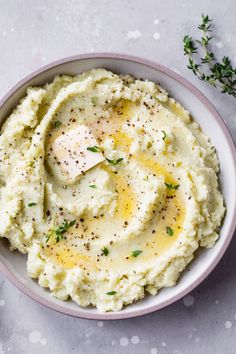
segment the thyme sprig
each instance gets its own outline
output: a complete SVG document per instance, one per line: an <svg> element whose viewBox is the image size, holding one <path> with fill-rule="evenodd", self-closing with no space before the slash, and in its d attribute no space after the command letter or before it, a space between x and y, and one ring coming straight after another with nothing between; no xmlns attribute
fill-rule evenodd
<svg viewBox="0 0 236 354"><path fill-rule="evenodd" d="M46 238L46 241L47 243L53 234L55 237L56 243L64 239L64 233L66 233L70 227L74 226L76 222L76 220L69 222L66 220L63 221L62 225L55 229L52 229L49 234L48 234Z"/></svg>
<svg viewBox="0 0 236 354"><path fill-rule="evenodd" d="M184 55L188 55L188 69L192 70L195 75L202 81L206 82L212 86L219 89L223 93L227 93L232 96L236 97L236 68L233 67L230 60L227 56L224 56L220 62L218 62L215 56L210 47L210 43L212 38L211 34L212 30L212 19L207 15L202 14L202 20L198 28L202 33L201 40L193 40L192 36L186 35L183 40L184 48ZM199 54L200 62L195 60L195 54Z"/></svg>
<svg viewBox="0 0 236 354"><path fill-rule="evenodd" d="M114 166L118 164L122 161L123 161L123 158L114 159L114 160L107 158L106 159L110 164Z"/></svg>
<svg viewBox="0 0 236 354"><path fill-rule="evenodd" d="M108 256L109 253L109 249L107 247L103 247L101 250L102 251L102 255Z"/></svg>
<svg viewBox="0 0 236 354"><path fill-rule="evenodd" d="M136 258L138 256L144 251L141 250L134 250L131 254L131 256Z"/></svg>

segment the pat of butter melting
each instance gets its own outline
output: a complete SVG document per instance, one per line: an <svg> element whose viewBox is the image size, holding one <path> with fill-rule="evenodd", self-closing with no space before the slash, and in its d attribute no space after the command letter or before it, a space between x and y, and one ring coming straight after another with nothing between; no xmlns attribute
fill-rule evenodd
<svg viewBox="0 0 236 354"><path fill-rule="evenodd" d="M82 125L60 136L53 142L52 149L57 161L65 174L71 179L73 180L94 166L105 160L101 152L97 151L97 152L90 151L86 148L91 147L97 147L98 145L97 141L93 135L88 127Z"/></svg>

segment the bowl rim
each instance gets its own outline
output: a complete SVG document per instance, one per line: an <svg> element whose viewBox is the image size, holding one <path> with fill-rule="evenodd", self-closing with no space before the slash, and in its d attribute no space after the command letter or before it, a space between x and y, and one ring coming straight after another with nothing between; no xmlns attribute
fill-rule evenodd
<svg viewBox="0 0 236 354"><path fill-rule="evenodd" d="M55 67L71 62L87 59L116 59L138 63L159 71L180 83L192 93L210 112L221 128L228 142L236 170L236 146L224 120L217 111L213 105L204 94L189 81L174 71L163 65L150 60L135 56L126 54L105 52L96 52L94 53L88 53L69 56L53 61L34 70L9 89L7 93L0 99L0 109L14 93L29 81L41 74ZM146 308L126 313L118 312L98 313L81 312L77 310L67 308L62 305L56 304L38 294L31 290L25 285L0 261L0 270L8 279L14 285L25 294L42 305L63 314L79 318L98 320L114 320L132 318L146 315L166 307L185 296L195 288L207 277L220 261L231 241L236 227L236 205L235 205L232 219L230 224L229 231L221 248L218 255L203 273L191 284L174 296L169 299L164 301L160 304L151 306Z"/></svg>

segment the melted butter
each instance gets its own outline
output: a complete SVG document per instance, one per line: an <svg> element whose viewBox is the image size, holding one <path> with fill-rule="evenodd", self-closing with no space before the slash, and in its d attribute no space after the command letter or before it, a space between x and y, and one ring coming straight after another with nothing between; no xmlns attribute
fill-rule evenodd
<svg viewBox="0 0 236 354"><path fill-rule="evenodd" d="M157 251L158 255L162 254L165 251L177 240L179 236L183 229L183 224L185 216L185 208L180 196L180 192L169 192L167 196L171 198L171 193L177 197L172 199L168 199L166 210L162 211L159 216L155 228L154 227L155 233L152 242L148 247L148 249L152 250L152 245L154 246L154 250L157 246ZM171 237L167 232L166 227L170 227L173 231L173 235Z"/></svg>
<svg viewBox="0 0 236 354"><path fill-rule="evenodd" d="M136 104L134 102L127 100L122 100L117 102L117 103L112 109L110 113L110 117L106 119L107 118L98 118L97 121L91 123L89 126L92 132L99 142L103 142L106 139L111 137L116 138L117 136L117 143L119 143L119 134L118 134L123 123L127 122L134 113L137 108Z"/></svg>
<svg viewBox="0 0 236 354"><path fill-rule="evenodd" d="M155 258L160 256L173 246L183 230L183 225L186 213L184 203L181 196L181 192L178 190L166 189L166 199L161 210L154 216L148 229L138 235L135 240L131 240L127 243L117 246L116 254L123 258L123 262L124 270L131 262L133 263L141 261L144 262L150 262L151 258L155 261ZM159 163L148 157L143 152L137 156L134 157L140 165L156 175L164 177L165 183L171 183L174 185L178 184L178 183L167 169ZM111 267L115 269L121 267L120 261L116 257L112 260ZM133 250L142 250L142 253L137 257L132 257L131 255ZM170 227L173 232L173 235L168 235L166 227Z"/></svg>
<svg viewBox="0 0 236 354"><path fill-rule="evenodd" d="M67 269L78 267L84 268L92 270L96 270L97 268L95 263L91 257L87 255L78 252L76 249L69 245L65 242L60 241L60 242L54 244L49 247L44 249L44 251L45 255L50 257L52 261L53 261L57 264L62 266Z"/></svg>
<svg viewBox="0 0 236 354"><path fill-rule="evenodd" d="M96 126L97 131L93 131L95 135L101 142L110 137L114 139L115 148L122 150L128 153L132 140L128 135L121 131L121 125L125 122L129 121L131 116L135 111L136 106L134 102L127 100L122 100L117 103L113 108L110 119L107 121L105 121L105 125L100 126ZM111 176L117 192L117 203L116 212L114 217L120 218L125 220L129 220L133 215L135 209L136 203L136 199L133 190L124 177L119 174L114 174L107 168L105 169L109 172Z"/></svg>
<svg viewBox="0 0 236 354"><path fill-rule="evenodd" d="M175 191L171 193L177 196L172 199L167 199L169 200L161 212L154 216L149 228L135 237L135 239L131 239L127 242L126 240L115 245L114 246L114 254L110 261L108 268L118 272L126 272L130 265L140 264L155 264L155 261L172 247L173 247L178 239L180 234L183 230L183 224L185 216L185 210L184 205L181 199L180 193ZM132 252L136 250L140 250L143 252L136 257L132 257ZM173 235L169 236L166 230L167 225L173 230Z"/></svg>
<svg viewBox="0 0 236 354"><path fill-rule="evenodd" d="M114 106L111 117L111 121L117 121L118 124L121 125L120 123L130 121L131 116L132 116L137 108L137 104L129 100L121 100Z"/></svg>
<svg viewBox="0 0 236 354"><path fill-rule="evenodd" d="M164 167L156 161L152 159L147 157L146 154L142 153L138 154L140 155L134 157L138 163L139 164L143 167L147 169L151 172L158 176L163 176L165 180L165 182L169 183L176 184L176 182L172 176L165 167Z"/></svg>
<svg viewBox="0 0 236 354"><path fill-rule="evenodd" d="M184 204L182 200L180 191L178 190L167 189L166 204L158 215L154 216L153 223L151 226L150 232L155 231L154 235L149 244L149 241L147 247L150 251L153 247L153 249L157 249L158 256L171 246L177 239L179 235L183 229L183 224L186 212L185 209ZM158 176L162 176L165 182L177 185L178 183L167 169L163 166L157 162L152 159L148 158L145 154L140 154L136 158L139 164L147 169L151 172ZM167 232L166 227L170 227L173 231L173 235L169 236Z"/></svg>
<svg viewBox="0 0 236 354"><path fill-rule="evenodd" d="M112 134L112 138L113 138L115 144L115 148L118 149L125 150L123 151L129 152L130 146L132 142L133 141L131 137L128 136L128 135L121 131L117 131L116 133Z"/></svg>
<svg viewBox="0 0 236 354"><path fill-rule="evenodd" d="M126 220L129 220L134 214L135 209L136 205L136 197L132 187L131 187L126 178L122 175L121 171L120 169L119 173L114 173L114 171L108 166L103 166L103 169L107 171L109 174L112 180L116 194L116 204L115 215L112 217Z"/></svg>
<svg viewBox="0 0 236 354"><path fill-rule="evenodd" d="M117 200L116 213L113 217L118 217L123 219L128 220L133 216L133 213L135 209L136 201L135 195L130 185L126 182L125 178L120 175L114 173L112 177L115 184L115 188L117 192Z"/></svg>

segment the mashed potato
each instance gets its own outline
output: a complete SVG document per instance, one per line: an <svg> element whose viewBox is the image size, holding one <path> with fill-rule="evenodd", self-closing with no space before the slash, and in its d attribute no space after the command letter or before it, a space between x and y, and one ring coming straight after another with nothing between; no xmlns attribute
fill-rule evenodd
<svg viewBox="0 0 236 354"><path fill-rule="evenodd" d="M0 236L8 238L12 250L16 249L23 253L28 253L27 271L30 277L37 278L41 286L49 288L54 296L63 300L72 299L82 306L94 305L101 311L118 311L124 306L144 297L146 292L155 295L161 288L174 286L180 274L194 257L194 252L200 247L213 247L218 237L218 232L225 210L217 179L219 169L217 155L207 136L203 133L197 123L193 121L188 112L159 86L153 82L137 80L129 76L118 76L104 69L96 69L77 76L56 76L53 82L42 87L28 88L27 93L2 127L0 141Z"/></svg>

